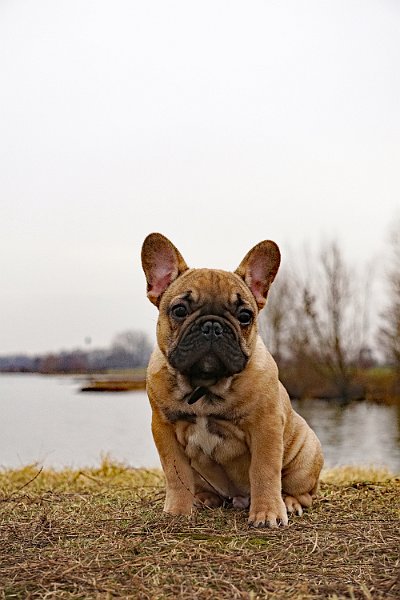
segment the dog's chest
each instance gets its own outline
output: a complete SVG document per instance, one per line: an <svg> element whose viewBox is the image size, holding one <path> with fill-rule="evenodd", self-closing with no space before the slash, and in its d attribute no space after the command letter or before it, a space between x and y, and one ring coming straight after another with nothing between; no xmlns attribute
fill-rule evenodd
<svg viewBox="0 0 400 600"><path fill-rule="evenodd" d="M215 452L216 448L221 444L224 438L224 435L220 429L216 429L212 421L206 417L197 417L196 422L191 425L187 433L187 440L186 451L191 455L193 450L200 450L209 456L212 456Z"/></svg>
<svg viewBox="0 0 400 600"><path fill-rule="evenodd" d="M245 447L244 434L239 427L228 421L211 416L197 416L190 422L176 422L176 431L179 442L184 446L186 454L191 458L198 458L200 453L212 459L222 463L241 454L245 451Z"/></svg>

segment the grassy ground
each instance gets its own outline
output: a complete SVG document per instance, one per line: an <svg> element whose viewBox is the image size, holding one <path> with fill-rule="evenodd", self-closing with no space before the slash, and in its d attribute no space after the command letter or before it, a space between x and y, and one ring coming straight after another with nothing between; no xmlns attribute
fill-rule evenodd
<svg viewBox="0 0 400 600"><path fill-rule="evenodd" d="M126 598L151 599L173 598L192 599L280 599L400 599L400 480L382 472L343 469L325 473L320 495L314 507L302 517L292 517L287 529L257 530L247 528L245 512L229 509L204 510L187 519L162 515L164 488L162 475L158 472L130 469L105 461L100 469L94 470L53 472L31 467L15 471L3 471L0 476L0 598L96 599Z"/></svg>

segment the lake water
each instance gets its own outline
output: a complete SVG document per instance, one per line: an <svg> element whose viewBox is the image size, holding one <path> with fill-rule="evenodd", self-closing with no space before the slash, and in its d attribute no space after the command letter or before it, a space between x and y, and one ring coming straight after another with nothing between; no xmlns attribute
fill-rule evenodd
<svg viewBox="0 0 400 600"><path fill-rule="evenodd" d="M74 378L33 375L0 375L0 467L17 467L35 462L53 468L95 466L99 464L102 455L108 454L112 458L135 467L159 467L159 462L150 431L151 412L145 392L117 393L97 393L83 394L79 392L80 382ZM400 473L400 408L395 406L383 406L364 403L352 403L344 407L334 402L311 400L293 403L296 409L315 430L323 445L326 466L351 465L386 466L394 473Z"/></svg>

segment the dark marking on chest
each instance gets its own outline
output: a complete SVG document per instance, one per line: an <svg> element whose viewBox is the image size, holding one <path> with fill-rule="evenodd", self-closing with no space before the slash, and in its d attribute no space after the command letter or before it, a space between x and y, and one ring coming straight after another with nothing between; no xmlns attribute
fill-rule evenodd
<svg viewBox="0 0 400 600"><path fill-rule="evenodd" d="M230 412L229 414L224 412L225 413L213 413L210 417L210 418L215 420L228 422L233 424L234 425L238 425L241 421L245 415L245 413L235 413Z"/></svg>
<svg viewBox="0 0 400 600"><path fill-rule="evenodd" d="M189 412L169 410L168 408L163 410L165 416L169 422L174 423L178 421L183 421L191 423L196 423L196 415Z"/></svg>
<svg viewBox="0 0 400 600"><path fill-rule="evenodd" d="M221 438L222 439L226 439L227 435L223 427L214 416L209 416L207 419L207 429L209 433L217 436Z"/></svg>

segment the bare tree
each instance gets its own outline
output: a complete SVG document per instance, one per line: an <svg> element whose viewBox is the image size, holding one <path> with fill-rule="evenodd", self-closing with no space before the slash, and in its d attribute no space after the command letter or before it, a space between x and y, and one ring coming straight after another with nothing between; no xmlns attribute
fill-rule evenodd
<svg viewBox="0 0 400 600"><path fill-rule="evenodd" d="M260 332L269 350L276 360L280 374L280 378L288 391L291 397L304 397L321 388L321 378L315 366L314 355L310 349L308 320L304 311L303 296L304 283L299 276L299 269L293 270L286 269L280 272L269 293L266 309L260 314Z"/></svg>
<svg viewBox="0 0 400 600"><path fill-rule="evenodd" d="M398 378L400 378L400 219L397 219L396 228L393 228L390 238L391 261L391 265L387 275L387 288L389 300L387 306L381 316L382 324L378 332L378 342L384 353L388 362L394 367Z"/></svg>
<svg viewBox="0 0 400 600"><path fill-rule="evenodd" d="M359 275L347 265L338 244L334 241L323 249L319 256L317 274L313 281L303 287L303 304L308 326L308 353L316 368L323 373L341 398L348 399L354 386L355 369L365 350L368 332L368 295L365 284L361 284Z"/></svg>
<svg viewBox="0 0 400 600"><path fill-rule="evenodd" d="M283 272L272 287L265 313L261 318L261 330L270 350L277 360L282 379L293 396L315 395L338 396L347 399L355 390L354 381L356 368L360 361L360 357L365 357L368 333L368 293L358 274L347 265L338 244L333 242L324 247L318 256L307 255L306 261L308 274L301 276L304 265L296 269L295 273Z"/></svg>

